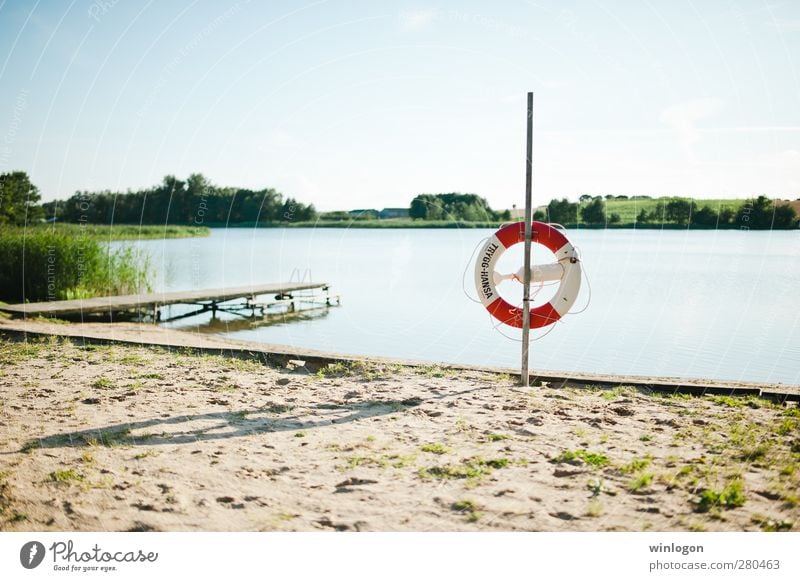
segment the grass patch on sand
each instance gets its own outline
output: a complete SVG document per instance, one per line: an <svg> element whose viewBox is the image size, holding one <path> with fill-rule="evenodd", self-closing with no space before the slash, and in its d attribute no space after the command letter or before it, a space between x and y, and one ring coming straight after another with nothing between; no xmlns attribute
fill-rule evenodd
<svg viewBox="0 0 800 581"><path fill-rule="evenodd" d="M630 397L638 395L638 391L634 388L629 386L620 386L610 389L599 389L600 396L605 400L610 401L620 398Z"/></svg>
<svg viewBox="0 0 800 581"><path fill-rule="evenodd" d="M601 468L607 466L610 462L606 454L590 452L584 449L579 449L577 450L566 450L556 457L552 459L553 462L558 463L569 463L579 460L595 468Z"/></svg>
<svg viewBox="0 0 800 581"><path fill-rule="evenodd" d="M467 522L477 522L481 516L481 512L478 510L482 507L476 502L470 499L466 499L451 503L451 509L457 512L464 514Z"/></svg>
<svg viewBox="0 0 800 581"><path fill-rule="evenodd" d="M329 364L319 369L316 373L316 377L320 379L343 377L360 377L366 381L370 381L382 379L387 379L398 373L402 370L402 366L397 364L392 364L367 361L338 361Z"/></svg>
<svg viewBox="0 0 800 581"><path fill-rule="evenodd" d="M652 457L648 456L643 458L636 458L630 461L629 463L619 466L619 470L624 474L632 474L643 470L648 467L651 463Z"/></svg>
<svg viewBox="0 0 800 581"><path fill-rule="evenodd" d="M441 455L451 453L451 449L441 444L437 443L426 443L421 446L421 451Z"/></svg>
<svg viewBox="0 0 800 581"><path fill-rule="evenodd" d="M0 365L14 365L27 363L32 359L37 358L48 353L52 349L61 345L62 339L55 336L40 336L42 337L31 336L27 340L21 341L8 340L4 338L0 339Z"/></svg>
<svg viewBox="0 0 800 581"><path fill-rule="evenodd" d="M424 365L413 368L415 374L431 378L442 378L456 375L458 371L451 369L442 367L441 365L432 364L430 365Z"/></svg>
<svg viewBox="0 0 800 581"><path fill-rule="evenodd" d="M487 434L486 439L489 442L496 442L511 439L511 435L496 433Z"/></svg>
<svg viewBox="0 0 800 581"><path fill-rule="evenodd" d="M654 476L653 474L648 472L646 473L643 472L634 477L628 484L628 490L633 493L641 492L645 489L649 488L652 483Z"/></svg>
<svg viewBox="0 0 800 581"><path fill-rule="evenodd" d="M49 479L54 482L61 483L78 483L85 480L85 476L72 468L54 471L49 474Z"/></svg>
<svg viewBox="0 0 800 581"><path fill-rule="evenodd" d="M731 509L743 506L746 501L746 496L744 492L744 486L742 478L733 478L727 482L723 488L719 489L707 489L701 492L698 499L696 509L697 512L707 512L720 509Z"/></svg>
<svg viewBox="0 0 800 581"><path fill-rule="evenodd" d="M794 523L791 521L776 518L772 518L756 513L751 516L751 522L757 525L765 532L778 532L789 531L794 527Z"/></svg>
<svg viewBox="0 0 800 581"><path fill-rule="evenodd" d="M420 468L418 475L426 480L431 478L444 480L457 479L479 479L491 473L493 469L500 469L508 467L510 461L506 458L484 459L480 457L472 457L461 461L461 463L452 463L434 466Z"/></svg>
<svg viewBox="0 0 800 581"><path fill-rule="evenodd" d="M106 390L107 389L113 389L115 386L112 380L108 378L104 377L100 377L94 381L91 385L93 388Z"/></svg>
<svg viewBox="0 0 800 581"><path fill-rule="evenodd" d="M360 467L373 467L381 469L392 467L396 469L401 469L415 464L417 456L414 452L406 455L398 454L381 455L377 454L358 456L352 456L346 459L347 464L336 468L341 471L350 470ZM336 451L332 444L329 449Z"/></svg>

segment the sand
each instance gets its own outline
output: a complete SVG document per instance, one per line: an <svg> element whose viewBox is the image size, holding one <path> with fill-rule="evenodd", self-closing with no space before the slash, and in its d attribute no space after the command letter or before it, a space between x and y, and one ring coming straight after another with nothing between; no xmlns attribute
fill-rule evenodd
<svg viewBox="0 0 800 581"><path fill-rule="evenodd" d="M389 363L337 364L317 372L296 364L274 369L257 362L168 348L82 344L79 340L54 337L20 342L4 337L0 347L0 529L24 531L234 531L474 531L791 530L799 525L800 444L797 409L750 398L664 397L625 388L611 390L516 386L508 376L433 366L412 368Z"/></svg>

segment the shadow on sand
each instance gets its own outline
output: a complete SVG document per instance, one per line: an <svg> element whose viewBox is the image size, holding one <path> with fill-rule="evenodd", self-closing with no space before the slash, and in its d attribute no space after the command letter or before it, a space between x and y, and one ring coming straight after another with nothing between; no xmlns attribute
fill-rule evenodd
<svg viewBox="0 0 800 581"><path fill-rule="evenodd" d="M193 443L201 441L233 438L255 434L289 431L302 431L337 424L341 424L398 412L418 406L424 401L420 399L405 399L401 400L376 400L345 405L335 404L319 404L312 406L303 406L302 413L288 415L293 407L272 403L262 408L233 411L215 412L196 415L183 415L117 424L80 431L58 433L28 441L20 451L26 451L38 448L77 447L98 445L111 447L115 446L179 444Z"/></svg>

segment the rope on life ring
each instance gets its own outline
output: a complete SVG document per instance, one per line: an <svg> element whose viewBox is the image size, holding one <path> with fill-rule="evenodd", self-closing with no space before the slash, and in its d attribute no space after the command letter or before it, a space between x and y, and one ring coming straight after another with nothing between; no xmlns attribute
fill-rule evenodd
<svg viewBox="0 0 800 581"><path fill-rule="evenodd" d="M575 302L580 288L581 278L580 262L576 250L561 231L545 223L532 221L532 243L538 243L550 250L556 256L557 262L544 265L531 265L531 282L560 281L558 290L549 302L531 309L530 329L539 328L555 323L568 312ZM475 286L481 302L491 315L502 323L518 328L522 328L522 309L514 306L503 299L497 291L497 285L504 280L514 279L522 283L523 267L516 273L504 275L495 272L495 265L504 252L513 245L524 241L525 222L517 222L503 227L487 240L478 255L475 267Z"/></svg>

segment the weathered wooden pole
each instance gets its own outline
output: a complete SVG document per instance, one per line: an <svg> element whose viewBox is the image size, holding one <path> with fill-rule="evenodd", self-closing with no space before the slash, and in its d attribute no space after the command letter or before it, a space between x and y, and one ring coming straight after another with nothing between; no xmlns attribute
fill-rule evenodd
<svg viewBox="0 0 800 581"><path fill-rule="evenodd" d="M523 303L522 321L523 325L522 336L521 371L521 384L524 388L529 386L529 344L530 322L530 298L531 264L532 214L532 126L533 104L533 92L527 92L527 141L526 176L524 250Z"/></svg>

